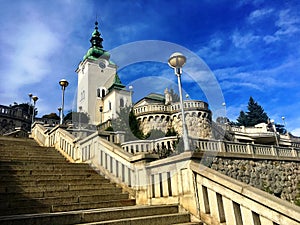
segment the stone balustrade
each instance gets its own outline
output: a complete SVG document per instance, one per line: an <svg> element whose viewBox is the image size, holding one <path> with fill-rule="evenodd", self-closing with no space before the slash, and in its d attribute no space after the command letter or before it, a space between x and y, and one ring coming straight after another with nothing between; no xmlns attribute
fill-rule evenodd
<svg viewBox="0 0 300 225"><path fill-rule="evenodd" d="M284 224L295 225L300 223L300 208L286 201L280 199L265 192L243 183L235 180L201 165L195 162L191 162L190 167L194 174L195 189L197 193L197 204L199 211L201 221L207 224L230 224L253 225L259 224L262 225L275 225Z"/></svg>
<svg viewBox="0 0 300 225"><path fill-rule="evenodd" d="M150 153L157 152L161 149L162 149L166 148L171 150L174 151L175 146L178 141L178 137L177 136L174 136L170 137L165 137L153 140L141 140L126 142L122 143L121 146L126 152L133 154L137 154L145 152Z"/></svg>
<svg viewBox="0 0 300 225"><path fill-rule="evenodd" d="M130 192L138 204L156 205L161 204L179 204L196 218L208 225L218 224L261 225L269 225L284 224L295 225L300 223L300 208L287 202L251 186L240 182L202 165L196 153L191 151L163 159L154 161L155 156L144 152L138 155L134 155L102 138L96 133L78 142L60 128L50 131L45 130L39 125L34 125L32 135L39 143L47 146L52 145L66 153L76 162L85 162L90 164L104 175ZM240 153L245 155L250 152L264 154L274 154L275 148L277 156L289 154L287 149L270 147L270 149L248 144L235 145L231 142L227 147L226 142L197 140L198 148L214 151L218 148L233 154ZM54 140L49 141L49 134L55 132Z"/></svg>
<svg viewBox="0 0 300 225"><path fill-rule="evenodd" d="M241 143L224 141L216 140L198 139L194 139L190 138L190 146L197 151L201 151L205 152L208 151L228 153L247 154L254 158L256 157L267 156L285 157L298 158L300 157L300 148L288 147L283 147L267 145L262 145L246 143ZM167 148L175 151L174 147L178 140L178 137L175 136L171 137L166 137L154 140L140 140L121 143L121 147L127 152L133 154L137 154L146 152L149 153L157 152L160 149Z"/></svg>
<svg viewBox="0 0 300 225"><path fill-rule="evenodd" d="M47 137L48 135L45 133L49 130L40 124L36 123L34 123L32 127L32 132L31 136L33 136L36 141L41 145L48 146Z"/></svg>
<svg viewBox="0 0 300 225"><path fill-rule="evenodd" d="M141 105L143 106L134 107L134 113L137 117L138 116L151 113L165 113L170 114L174 113L179 112L181 108L180 103L174 103L170 105L155 104ZM202 101L190 100L186 101L184 101L184 109L188 111L191 110L204 110L208 111L208 104Z"/></svg>

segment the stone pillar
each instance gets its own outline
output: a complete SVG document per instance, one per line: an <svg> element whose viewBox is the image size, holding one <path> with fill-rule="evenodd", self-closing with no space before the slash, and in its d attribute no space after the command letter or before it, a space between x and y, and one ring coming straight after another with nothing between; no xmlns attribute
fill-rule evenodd
<svg viewBox="0 0 300 225"><path fill-rule="evenodd" d="M260 216L260 221L261 223L259 224L264 225L273 225L274 223L270 220L264 217Z"/></svg>
<svg viewBox="0 0 300 225"><path fill-rule="evenodd" d="M247 150L248 154L249 154L253 155L254 153L253 145L249 143L247 143Z"/></svg>
<svg viewBox="0 0 300 225"><path fill-rule="evenodd" d="M218 140L219 152L226 152L225 144L224 141L220 140Z"/></svg>
<svg viewBox="0 0 300 225"><path fill-rule="evenodd" d="M210 207L211 216L217 221L220 222L225 222L223 213L220 207L220 200L217 196L217 193L214 191L210 189L208 189L208 195Z"/></svg>
<svg viewBox="0 0 300 225"><path fill-rule="evenodd" d="M253 219L252 211L249 209L245 207L241 206L241 210L242 220L244 223L247 223L247 225L255 225Z"/></svg>
<svg viewBox="0 0 300 225"><path fill-rule="evenodd" d="M274 156L278 156L277 152L277 148L276 147L272 145L271 150L272 148L272 155Z"/></svg>

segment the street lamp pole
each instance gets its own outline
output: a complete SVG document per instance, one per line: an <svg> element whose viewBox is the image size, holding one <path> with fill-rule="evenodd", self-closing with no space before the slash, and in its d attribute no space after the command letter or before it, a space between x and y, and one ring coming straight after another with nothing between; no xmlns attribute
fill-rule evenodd
<svg viewBox="0 0 300 225"><path fill-rule="evenodd" d="M60 124L61 112L62 108L60 107L58 107L59 117L59 122Z"/></svg>
<svg viewBox="0 0 300 225"><path fill-rule="evenodd" d="M59 81L59 83L62 89L62 102L61 111L60 120L60 124L62 124L64 115L64 96L65 90L68 85L69 84L67 80L63 79Z"/></svg>
<svg viewBox="0 0 300 225"><path fill-rule="evenodd" d="M36 96L32 96L33 103L33 107L32 120L32 125L34 122L35 114L35 110L36 102L38 99L38 97Z"/></svg>
<svg viewBox="0 0 300 225"><path fill-rule="evenodd" d="M182 68L186 62L186 58L183 54L176 52L171 55L168 61L169 66L174 69L175 74L177 77L178 81L178 85L180 101L181 110L182 120L183 139L184 147L184 151L188 151L190 150L188 136L188 132L185 120L184 110L184 106L182 94L182 89L181 80Z"/></svg>
<svg viewBox="0 0 300 225"><path fill-rule="evenodd" d="M130 99L131 103L130 105L132 108L133 104L132 99L133 87L131 84L129 87L130 95Z"/></svg>
<svg viewBox="0 0 300 225"><path fill-rule="evenodd" d="M102 118L103 114L102 116L103 110L103 106L101 106L99 107L100 117L100 124L102 124Z"/></svg>
<svg viewBox="0 0 300 225"><path fill-rule="evenodd" d="M31 107L32 95L33 97L32 93L30 93L28 94L29 98L28 109L28 114L30 120L30 109Z"/></svg>
<svg viewBox="0 0 300 225"><path fill-rule="evenodd" d="M275 122L273 119L269 121L271 122L274 133L276 144L278 146L279 146L279 142L278 141L276 128L275 123Z"/></svg>
<svg viewBox="0 0 300 225"><path fill-rule="evenodd" d="M288 134L287 128L286 125L285 118L286 117L282 116L283 124L284 122L284 127L286 131L286 134Z"/></svg>
<svg viewBox="0 0 300 225"><path fill-rule="evenodd" d="M79 113L78 117L79 115L78 129L81 129L81 116L82 106L79 106Z"/></svg>

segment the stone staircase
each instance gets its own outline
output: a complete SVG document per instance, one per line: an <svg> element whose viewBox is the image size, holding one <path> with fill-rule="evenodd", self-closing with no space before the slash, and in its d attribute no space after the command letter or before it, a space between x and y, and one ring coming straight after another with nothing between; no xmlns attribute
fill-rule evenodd
<svg viewBox="0 0 300 225"><path fill-rule="evenodd" d="M180 212L178 205L144 206L137 206L134 199L130 199L128 193L124 193L120 188L94 171L86 164L76 164L67 162L55 149L38 146L32 139L21 139L4 137L0 137L0 225L17 224L44 224L58 225L75 224L135 224L152 225L157 224L161 225L168 224L200 224L190 222L190 215L185 212Z"/></svg>

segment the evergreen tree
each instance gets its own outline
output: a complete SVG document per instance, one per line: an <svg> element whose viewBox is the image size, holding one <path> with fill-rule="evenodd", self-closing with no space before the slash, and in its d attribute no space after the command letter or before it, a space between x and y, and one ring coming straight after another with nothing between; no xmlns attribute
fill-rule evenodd
<svg viewBox="0 0 300 225"><path fill-rule="evenodd" d="M240 114L238 118L237 117L238 125L239 125L242 126L240 125L244 126L248 126L248 121L247 116L244 111L240 111Z"/></svg>
<svg viewBox="0 0 300 225"><path fill-rule="evenodd" d="M246 126L253 126L260 123L267 123L268 117L263 108L256 102L254 100L251 96L249 99L248 106L248 110L246 113L243 111L241 111L239 116L237 119L239 125Z"/></svg>
<svg viewBox="0 0 300 225"><path fill-rule="evenodd" d="M51 119L59 120L60 119L58 115L55 113L52 113L44 115L43 114L42 118Z"/></svg>
<svg viewBox="0 0 300 225"><path fill-rule="evenodd" d="M140 129L139 123L133 111L134 110L130 110L129 117L129 123L131 132L135 135L134 136L138 138L138 139L142 139L144 138L144 134L143 133Z"/></svg>
<svg viewBox="0 0 300 225"><path fill-rule="evenodd" d="M136 117L131 109L131 107L123 107L125 108L120 108L120 112L118 113L118 117L112 120L112 127L114 131L124 131L125 133L125 141L130 141L144 138L144 136L142 132L139 127L139 123Z"/></svg>

